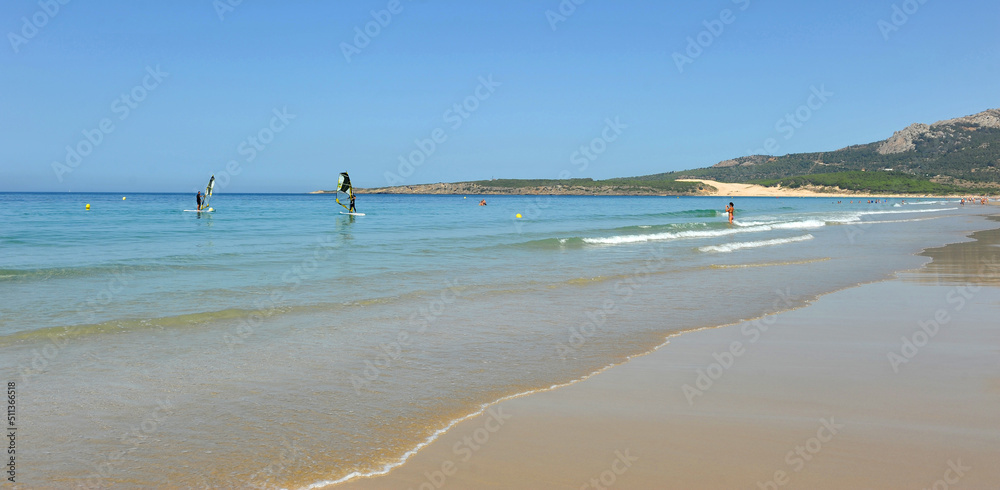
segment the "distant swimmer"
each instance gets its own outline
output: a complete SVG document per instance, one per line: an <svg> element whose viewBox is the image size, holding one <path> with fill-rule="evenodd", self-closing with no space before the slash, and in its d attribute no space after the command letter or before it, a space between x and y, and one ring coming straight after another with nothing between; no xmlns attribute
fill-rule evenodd
<svg viewBox="0 0 1000 490"><path fill-rule="evenodd" d="M487 204L485 200L486 199L482 199L479 204L481 206L486 206Z"/></svg>
<svg viewBox="0 0 1000 490"><path fill-rule="evenodd" d="M733 223L734 215L735 210L733 202L730 202L726 209L725 209L728 214L728 219L730 224L732 224Z"/></svg>
<svg viewBox="0 0 1000 490"><path fill-rule="evenodd" d="M199 190L196 196L197 208L195 209L200 210L202 209L202 194L200 190Z"/></svg>

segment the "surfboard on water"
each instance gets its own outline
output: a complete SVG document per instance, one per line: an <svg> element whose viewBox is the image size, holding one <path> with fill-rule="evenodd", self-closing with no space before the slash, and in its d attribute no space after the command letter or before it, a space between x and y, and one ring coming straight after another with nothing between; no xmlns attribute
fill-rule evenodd
<svg viewBox="0 0 1000 490"><path fill-rule="evenodd" d="M366 214L364 213L357 213L345 212L341 211L340 214L344 215L359 216L366 216Z"/></svg>
<svg viewBox="0 0 1000 490"><path fill-rule="evenodd" d="M207 208L209 209L197 210L182 210L185 212L196 212L200 213L205 212L213 212L214 210L214 208Z"/></svg>

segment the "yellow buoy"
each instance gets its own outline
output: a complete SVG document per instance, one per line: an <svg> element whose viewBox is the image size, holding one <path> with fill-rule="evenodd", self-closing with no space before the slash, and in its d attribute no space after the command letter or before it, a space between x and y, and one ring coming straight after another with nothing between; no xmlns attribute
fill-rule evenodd
<svg viewBox="0 0 1000 490"><path fill-rule="evenodd" d="M519 213L517 213L515 217L518 218L522 218L522 215Z"/></svg>
<svg viewBox="0 0 1000 490"><path fill-rule="evenodd" d="M122 199L123 201L126 200L126 198L124 195Z"/></svg>
<svg viewBox="0 0 1000 490"><path fill-rule="evenodd" d="M88 204L90 203L86 204L86 210L90 210L90 204Z"/></svg>

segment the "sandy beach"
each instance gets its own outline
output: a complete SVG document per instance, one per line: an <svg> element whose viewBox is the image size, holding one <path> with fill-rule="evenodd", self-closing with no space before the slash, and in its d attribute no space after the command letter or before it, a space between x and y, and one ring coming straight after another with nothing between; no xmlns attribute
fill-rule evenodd
<svg viewBox="0 0 1000 490"><path fill-rule="evenodd" d="M754 184L726 183L711 180L695 179L677 179L682 182L700 182L715 188L715 192L707 192L706 195L739 197L830 197L853 198L878 197L908 198L923 197L937 197L935 196L922 196L884 193L880 194L867 193L831 192L820 192L816 190L805 188L798 188L766 187Z"/></svg>
<svg viewBox="0 0 1000 490"><path fill-rule="evenodd" d="M822 296L805 307L732 325L683 333L672 338L659 349L570 386L506 401L462 422L385 476L350 481L339 488L713 488L996 488L1000 481L1000 364L1000 333L995 322L1000 295L1000 230L973 233L971 240L924 252L933 262L917 270L898 273L894 279L858 286Z"/></svg>
<svg viewBox="0 0 1000 490"><path fill-rule="evenodd" d="M710 186L716 189L714 192L710 192L706 195L741 197L846 197L850 196L857 197L868 197L865 194L823 193L808 189L800 188L795 189L776 187L766 187L754 184L726 183L710 180L688 179L678 179L678 181L687 182L699 182Z"/></svg>

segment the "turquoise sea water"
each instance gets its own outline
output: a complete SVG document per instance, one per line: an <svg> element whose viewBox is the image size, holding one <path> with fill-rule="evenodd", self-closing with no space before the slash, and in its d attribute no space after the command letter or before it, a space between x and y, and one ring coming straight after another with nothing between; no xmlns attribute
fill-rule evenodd
<svg viewBox="0 0 1000 490"><path fill-rule="evenodd" d="M671 333L732 322L801 305L815 296L921 265L920 249L960 240L971 231L988 228L984 208L945 200L890 200L877 204L842 198L735 198L486 196L487 206L476 205L483 196L358 196L359 217L344 216L331 195L215 195L212 214L189 213L195 197L184 194L62 194L0 194L0 370L19 385L25 446L18 466L28 484L67 486L183 485L297 487L390 468L447 424L503 397L569 382L657 346ZM730 226L723 209L731 199L737 207L736 222Z"/></svg>

